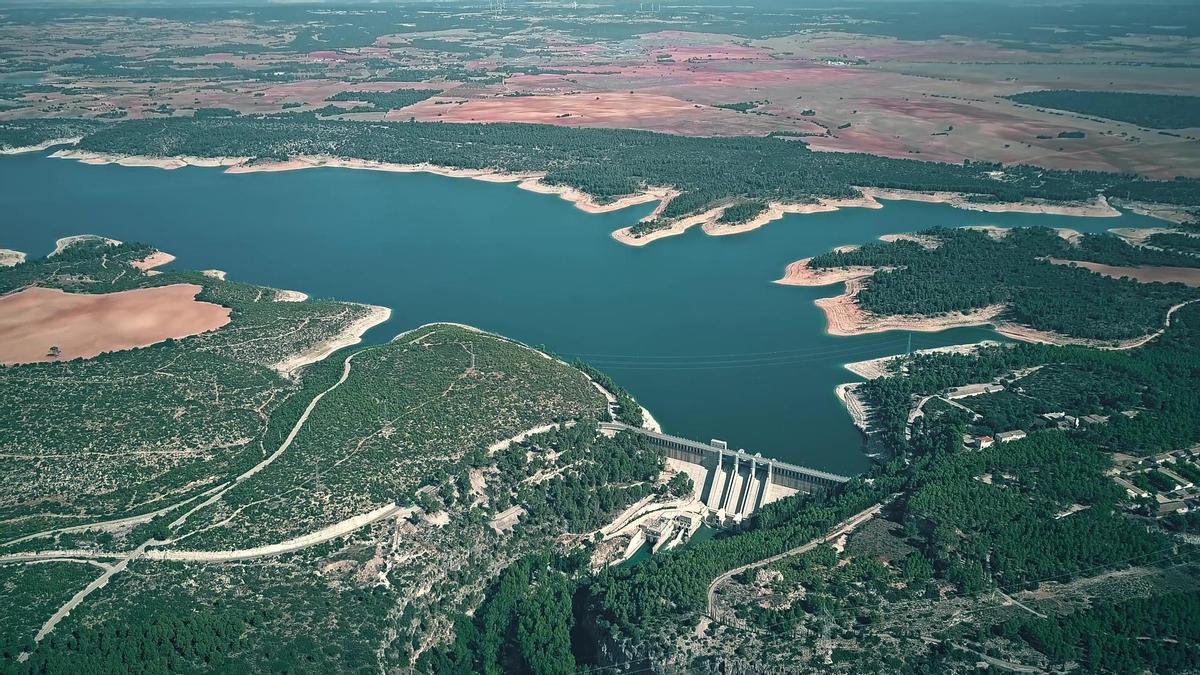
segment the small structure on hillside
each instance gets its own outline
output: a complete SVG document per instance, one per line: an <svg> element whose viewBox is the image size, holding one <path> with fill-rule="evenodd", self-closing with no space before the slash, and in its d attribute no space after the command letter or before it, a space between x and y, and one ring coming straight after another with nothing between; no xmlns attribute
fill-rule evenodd
<svg viewBox="0 0 1200 675"><path fill-rule="evenodd" d="M996 434L996 440L1001 443L1006 443L1022 439L1027 436L1026 432L1022 430L1013 430L1002 432Z"/></svg>
<svg viewBox="0 0 1200 675"><path fill-rule="evenodd" d="M1051 422L1055 423L1059 429L1068 429L1077 428L1080 423L1079 418L1068 414L1064 412L1043 413L1042 417Z"/></svg>

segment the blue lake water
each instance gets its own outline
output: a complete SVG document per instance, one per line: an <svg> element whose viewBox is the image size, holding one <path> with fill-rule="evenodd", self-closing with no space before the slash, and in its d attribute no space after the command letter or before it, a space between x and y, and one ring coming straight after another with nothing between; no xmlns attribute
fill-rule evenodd
<svg viewBox="0 0 1200 675"><path fill-rule="evenodd" d="M1158 221L1129 213L1117 219L970 212L933 204L893 202L881 210L847 209L832 213L788 216L757 231L738 236L709 237L697 230L636 249L612 241L610 233L650 212L650 204L601 215L585 214L565 201L503 185L428 175L330 169L228 176L218 169L188 168L174 171L83 164L26 155L0 158L0 246L43 256L60 236L89 233L148 243L177 256L181 268L227 270L231 279L307 292L311 295L385 305L394 309L391 321L368 334L367 341L382 341L407 328L433 321L456 321L498 332L570 357L582 356L608 372L644 403L669 432L700 439L723 438L734 446L830 471L854 473L867 467L860 436L833 394L834 385L855 379L842 364L904 351L910 334L894 332L848 338L826 336L824 318L812 301L840 292L840 287L802 288L773 285L789 262L888 233L915 231L937 225L1045 225L1094 232L1113 227L1149 226ZM996 335L980 328L911 334L913 348L973 342Z"/></svg>

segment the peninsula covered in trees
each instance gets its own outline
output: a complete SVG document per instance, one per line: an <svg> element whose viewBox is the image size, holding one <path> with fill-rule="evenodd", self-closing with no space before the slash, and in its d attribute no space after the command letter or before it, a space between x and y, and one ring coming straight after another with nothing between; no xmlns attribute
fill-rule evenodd
<svg viewBox="0 0 1200 675"><path fill-rule="evenodd" d="M642 192L651 187L669 187L678 193L643 231L723 205L733 205L738 219L760 211L762 202L810 203L823 199L859 198L858 187L969 194L975 202L1019 202L1025 200L1092 203L1097 196L1190 206L1200 205L1200 181L1189 179L1166 181L1091 171L1057 171L1028 166L1005 166L989 163L954 164L890 158L870 154L810 151L802 142L778 137L690 137L630 130L573 128L527 124L366 123L316 119L310 115L285 114L260 117L142 120L119 121L83 138L77 149L83 152L154 157L251 157L261 161L285 161L295 157L335 157L404 165L424 164L451 168L541 175L544 183L581 190L602 203Z"/></svg>
<svg viewBox="0 0 1200 675"><path fill-rule="evenodd" d="M1107 277L1070 264L1054 264L1050 259L1120 265L1174 264L1200 267L1200 259L1185 254L1136 248L1110 235L1086 235L1073 245L1048 228L1021 228L990 233L967 229L931 229L921 234L937 241L931 248L912 241L871 242L853 250L825 253L807 261L810 269L875 268L853 299L862 309L877 315L940 315L1003 305L998 319L1075 338L1109 341L1142 337L1159 329L1171 307L1200 297L1200 291L1180 284L1140 283L1131 279Z"/></svg>

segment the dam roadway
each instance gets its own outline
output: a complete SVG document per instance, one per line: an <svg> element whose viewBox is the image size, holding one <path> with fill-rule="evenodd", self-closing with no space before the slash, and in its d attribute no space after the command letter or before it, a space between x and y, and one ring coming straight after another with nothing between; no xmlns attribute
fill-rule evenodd
<svg viewBox="0 0 1200 675"><path fill-rule="evenodd" d="M603 422L599 424L600 431L636 433L664 450L669 458L702 466L707 471L699 496L708 510L714 512L721 521L728 519L738 522L747 517L767 503L797 492L810 492L828 489L850 481L849 477L788 463L739 450L731 450L721 441L706 443L636 427L618 422Z"/></svg>

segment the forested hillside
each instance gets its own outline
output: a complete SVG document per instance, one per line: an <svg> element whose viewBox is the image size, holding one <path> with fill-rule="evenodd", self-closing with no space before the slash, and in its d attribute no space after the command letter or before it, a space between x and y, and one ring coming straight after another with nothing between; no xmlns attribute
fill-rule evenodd
<svg viewBox="0 0 1200 675"><path fill-rule="evenodd" d="M1017 94L1006 98L1019 103L1068 111L1126 122L1150 128L1173 129L1200 127L1200 96L1155 94L1132 92L1061 90L1046 90Z"/></svg>
<svg viewBox="0 0 1200 675"><path fill-rule="evenodd" d="M506 622L459 636L474 652L470 665L517 658L539 672L559 672L570 657L571 595L582 572L578 564L554 563L569 575L510 565L577 550L586 562L591 530L639 498L671 495L659 478L664 456L638 436L600 437L594 420L608 418L605 398L582 372L512 340L457 325L427 325L388 343L351 348L285 377L269 366L336 333L368 307L325 300L277 301L275 291L181 270L146 275L132 265L155 251L150 246L81 240L55 255L0 269L0 293L38 285L85 293L104 293L189 282L202 287L200 299L232 308L232 323L211 332L90 358L0 367L5 478L13 487L0 502L0 587L4 592L0 655L6 672L331 672L375 672L379 663L414 664L421 654L449 642L455 627L479 609ZM532 586L521 605L546 609L513 617L502 609L510 577ZM103 573L105 582L84 593L51 623L46 621ZM551 430L515 443L504 439L549 426ZM624 393L629 410L641 408Z"/></svg>
<svg viewBox="0 0 1200 675"><path fill-rule="evenodd" d="M861 308L878 315L930 315L959 312L1001 304L1005 307L1001 319L1078 338L1109 340L1135 338L1159 330L1170 307L1200 296L1198 291L1179 284L1146 284L1127 279L1112 279L1078 267L1052 264L1046 257L1117 265L1176 264L1196 266L1200 259L1182 254L1131 247L1113 236L1087 235L1075 246L1044 227L1011 230L999 237L968 229L935 229L924 232L941 243L929 250L911 241L871 242L853 251L833 252L814 257L808 265L814 269L859 266L883 268L873 274L856 297Z"/></svg>
<svg viewBox="0 0 1200 675"><path fill-rule="evenodd" d="M935 353L907 359L895 376L868 381L860 391L895 458L837 494L791 500L767 507L741 531L602 575L588 588L596 623L617 641L620 656L683 666L783 668L801 672L969 672L979 653L1050 669L1081 659L1095 672L1133 673L1193 664L1200 646L1193 631L1171 627L1198 620L1194 601L1197 548L1159 527L1125 513L1131 499L1106 473L1112 452L1145 454L1200 442L1200 412L1193 392L1200 372L1200 310L1190 305L1162 337L1139 349L1120 352L1039 345L995 346L971 355ZM1039 431L1026 438L977 452L963 447L963 418L946 414L918 419L910 436L904 433L910 407L921 395L1039 365L1079 368L1103 381L1134 387L1140 414L1070 431ZM843 551L825 547L733 579L717 597L717 616L705 616L704 589L719 572L781 552L821 533L842 516L896 493L880 520L850 538ZM1132 628L1133 617L1162 623L1163 628ZM1019 596L1022 606L1012 606L1004 594ZM1050 396L1040 384L1030 395ZM1156 597L1176 598L1158 606ZM1056 389L1071 389L1070 379Z"/></svg>

